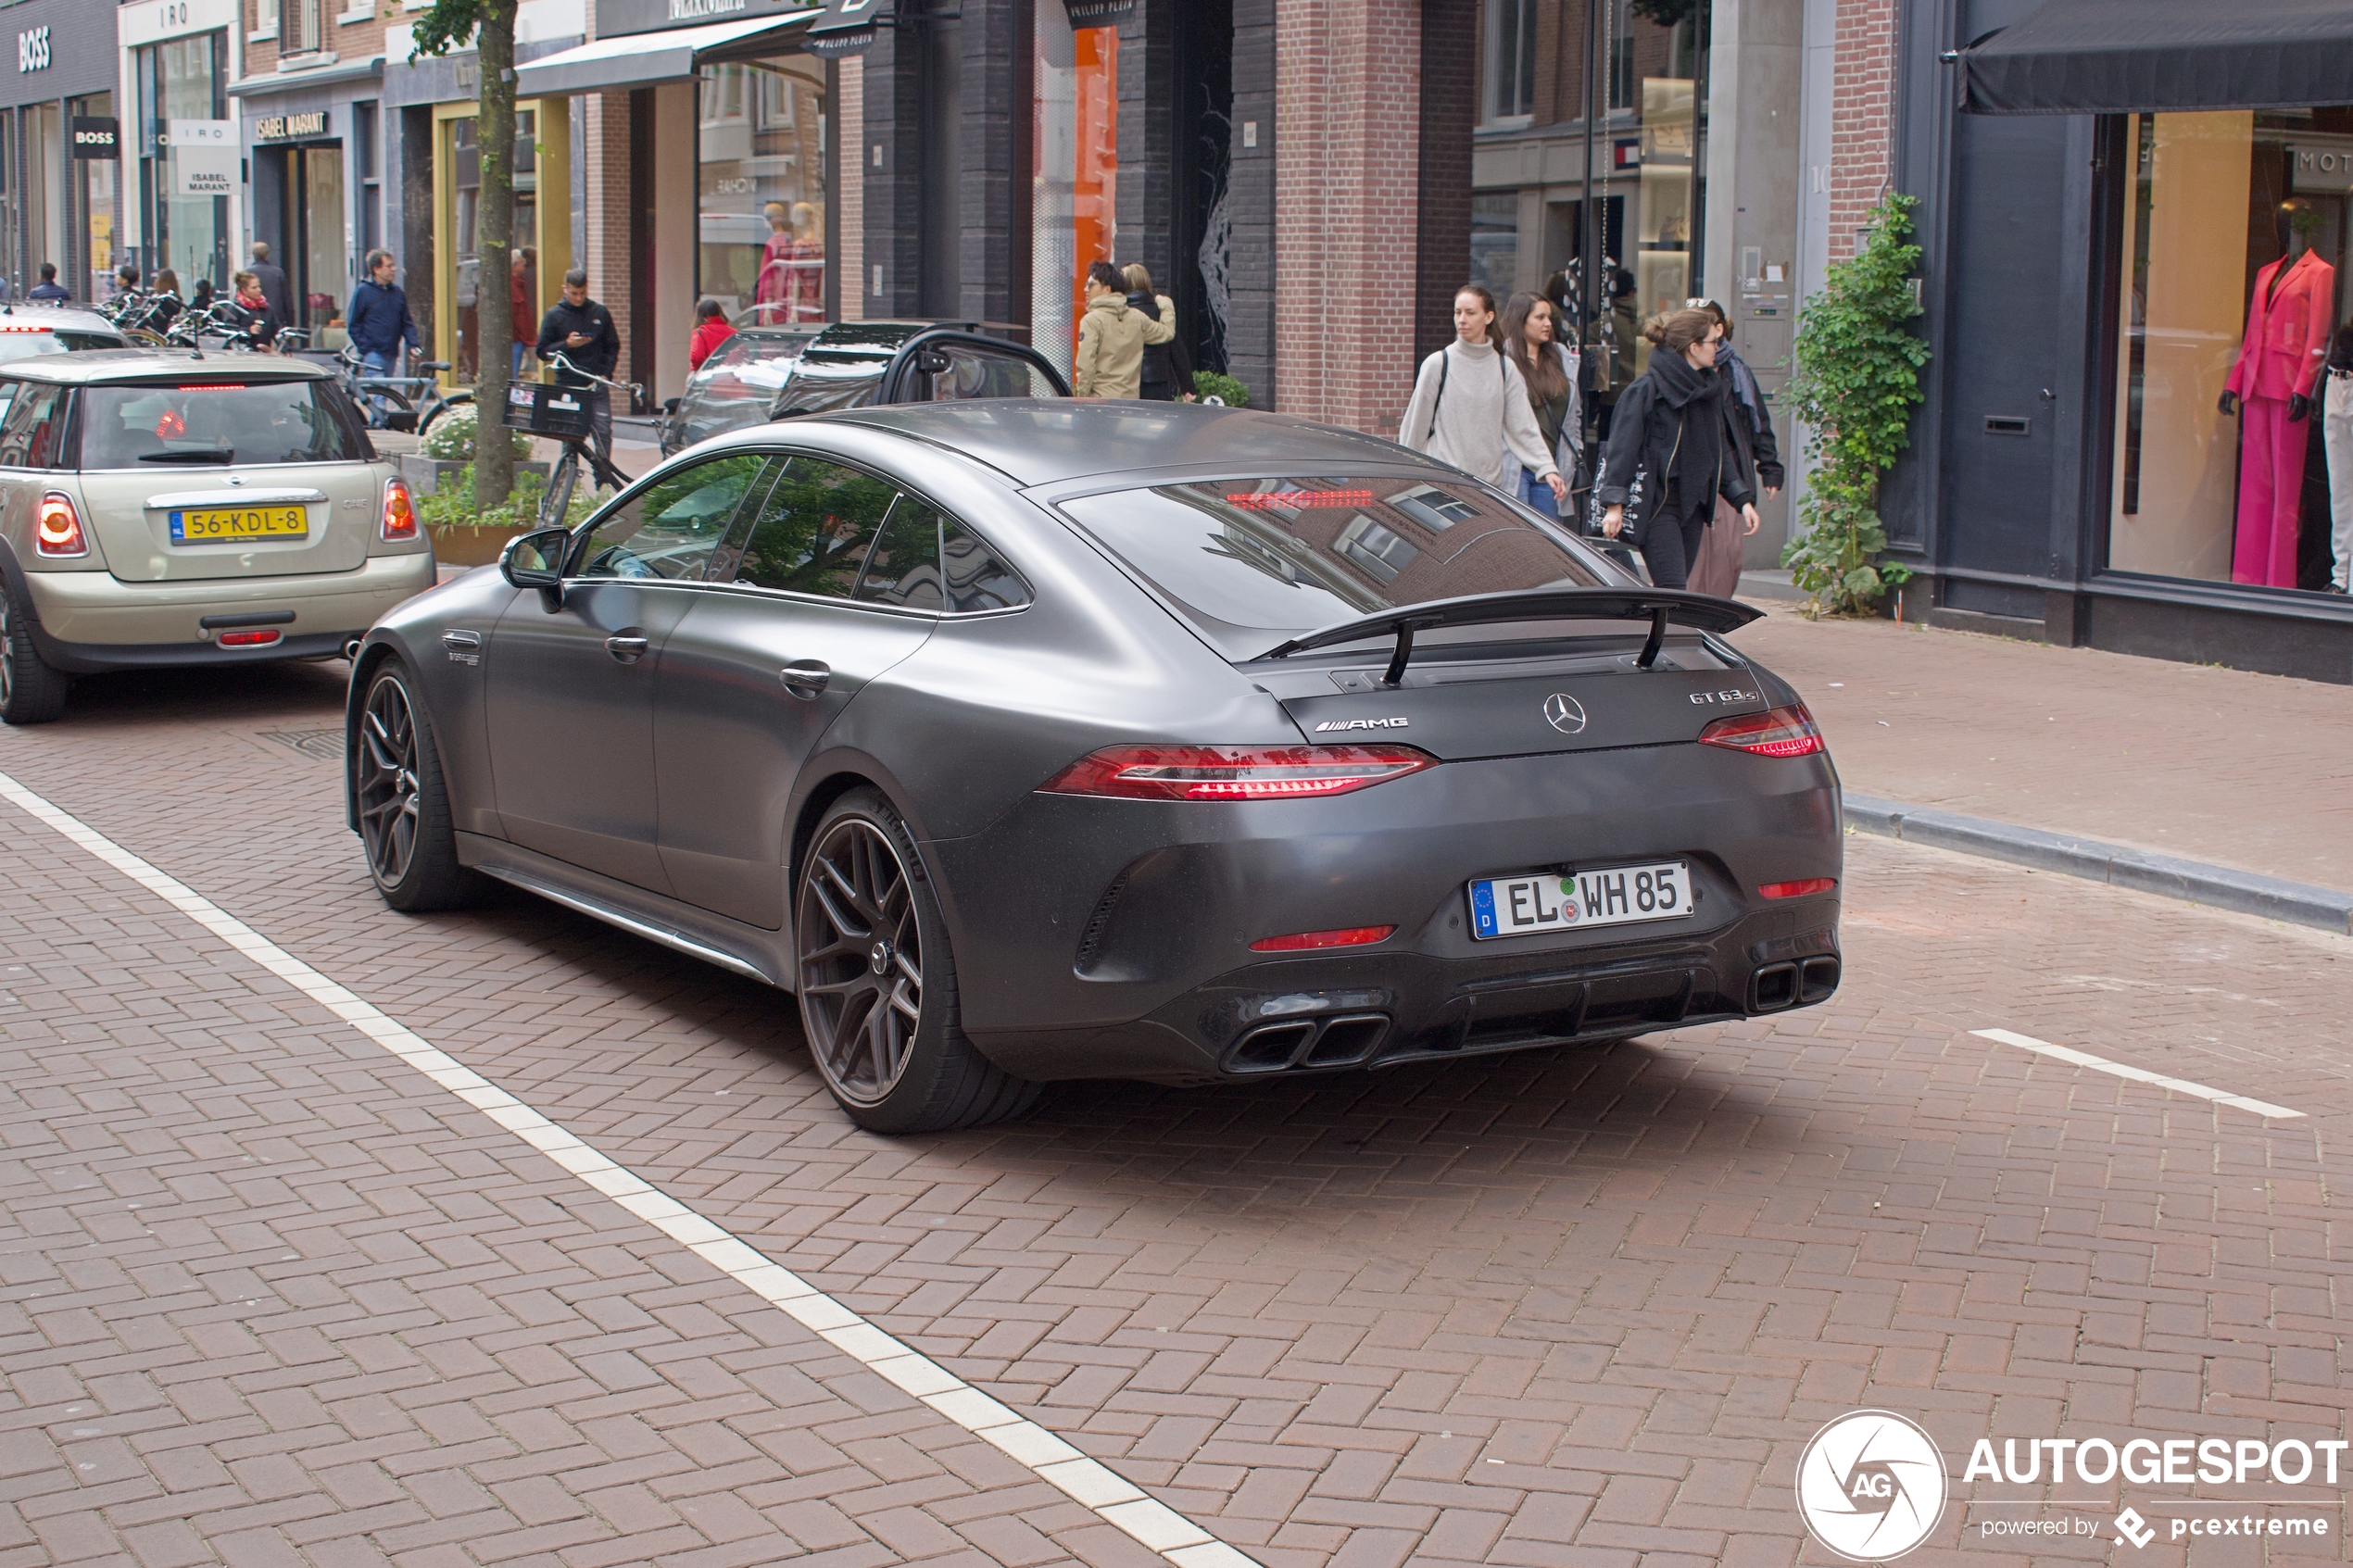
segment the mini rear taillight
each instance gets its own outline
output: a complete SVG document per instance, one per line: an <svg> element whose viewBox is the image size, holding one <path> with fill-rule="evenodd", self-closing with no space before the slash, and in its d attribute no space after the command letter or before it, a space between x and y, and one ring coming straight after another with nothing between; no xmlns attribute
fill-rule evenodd
<svg viewBox="0 0 2353 1568"><path fill-rule="evenodd" d="M387 542L413 540L418 536L418 521L409 492L404 481L396 478L386 481L383 496L381 521L381 537Z"/></svg>
<svg viewBox="0 0 2353 1568"><path fill-rule="evenodd" d="M1327 797L1352 792L1436 766L1437 759L1412 746L1132 746L1106 748L1088 756L1040 787L1047 792L1139 799L1247 801Z"/></svg>
<svg viewBox="0 0 2353 1568"><path fill-rule="evenodd" d="M219 633L216 640L219 646L234 647L271 646L280 641L283 634L276 628L256 630L226 631Z"/></svg>
<svg viewBox="0 0 2353 1568"><path fill-rule="evenodd" d="M1772 758L1795 758L1822 752L1827 748L1818 729L1803 704L1793 704L1764 713L1724 718L1709 723L1700 735L1699 742Z"/></svg>
<svg viewBox="0 0 2353 1568"><path fill-rule="evenodd" d="M1831 891L1837 885L1836 879L1825 877L1794 880L1760 885L1757 890L1761 897L1768 899L1783 899L1813 895Z"/></svg>
<svg viewBox="0 0 2353 1568"><path fill-rule="evenodd" d="M87 542L72 500L62 493L51 492L44 495L37 511L35 533L37 553L42 557L56 558L82 557L88 553Z"/></svg>
<svg viewBox="0 0 2353 1568"><path fill-rule="evenodd" d="M1259 952L1301 951L1374 944L1385 940L1398 929L1394 924L1387 924L1303 933L1261 939L1251 944L1251 950Z"/></svg>

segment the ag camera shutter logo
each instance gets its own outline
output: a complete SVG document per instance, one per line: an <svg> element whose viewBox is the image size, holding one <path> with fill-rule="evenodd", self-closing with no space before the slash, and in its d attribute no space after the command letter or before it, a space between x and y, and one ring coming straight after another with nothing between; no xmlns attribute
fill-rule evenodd
<svg viewBox="0 0 2353 1568"><path fill-rule="evenodd" d="M1833 1553L1853 1561L1884 1561L1901 1556L1920 1544L1936 1527L1946 1502L1948 1485L1943 1457L1927 1433L1911 1420L1883 1410L1856 1411L1827 1424L1810 1441L1800 1458L1795 1486L1797 1503L1810 1534Z"/></svg>

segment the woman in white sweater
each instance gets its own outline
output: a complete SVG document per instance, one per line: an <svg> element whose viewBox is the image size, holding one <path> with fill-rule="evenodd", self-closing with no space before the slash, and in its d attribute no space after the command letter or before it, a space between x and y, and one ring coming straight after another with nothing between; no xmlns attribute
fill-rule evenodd
<svg viewBox="0 0 2353 1568"><path fill-rule="evenodd" d="M1453 303L1456 338L1423 361L1401 428L1401 444L1453 466L1491 485L1503 488L1518 467L1550 486L1556 503L1566 500L1567 485L1535 420L1523 378L1500 349L1495 299L1485 286L1470 282L1458 291Z"/></svg>

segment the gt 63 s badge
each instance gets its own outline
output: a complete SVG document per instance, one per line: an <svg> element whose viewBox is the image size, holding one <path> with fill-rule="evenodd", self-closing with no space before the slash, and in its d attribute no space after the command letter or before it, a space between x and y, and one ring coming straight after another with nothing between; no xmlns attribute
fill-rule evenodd
<svg viewBox="0 0 2353 1568"><path fill-rule="evenodd" d="M1910 1551L1936 1527L1947 1498L1947 1479L1941 1455L1927 1433L1915 1423L1887 1411L1859 1411L1829 1423L1816 1434L1800 1458L1795 1486L1799 1509L1808 1529L1821 1544L1839 1556L1856 1561L1886 1561Z"/></svg>

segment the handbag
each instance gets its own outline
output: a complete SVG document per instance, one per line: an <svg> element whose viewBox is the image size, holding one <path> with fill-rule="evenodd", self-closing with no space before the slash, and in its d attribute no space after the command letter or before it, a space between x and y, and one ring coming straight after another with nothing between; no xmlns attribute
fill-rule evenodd
<svg viewBox="0 0 2353 1568"><path fill-rule="evenodd" d="M1620 538L1639 545L1665 486L1663 479L1649 472L1646 458L1638 463L1628 487ZM1604 538L1604 520L1608 508L1600 502L1598 478L1588 497L1586 530L1589 535ZM1670 472L1680 444L1682 430L1679 421L1675 444L1670 449L1667 468ZM1606 468L1606 454L1602 467Z"/></svg>

